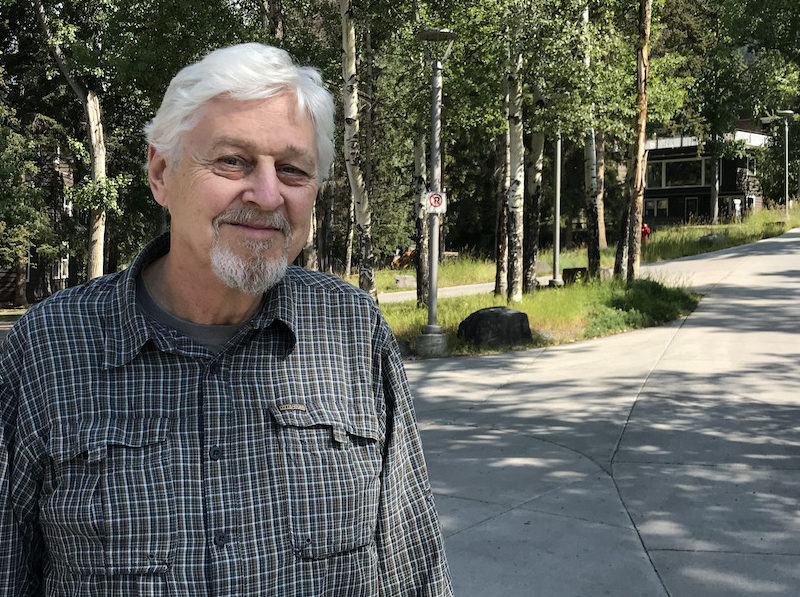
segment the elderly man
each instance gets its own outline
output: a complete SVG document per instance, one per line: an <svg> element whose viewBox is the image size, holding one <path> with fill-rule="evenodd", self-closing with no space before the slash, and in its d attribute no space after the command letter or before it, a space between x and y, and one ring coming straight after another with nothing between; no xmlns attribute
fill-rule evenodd
<svg viewBox="0 0 800 597"><path fill-rule="evenodd" d="M224 596L287 595L451 595L450 582L407 383L393 335L370 297L333 277L288 266L304 245L319 181L332 162L333 103L315 70L295 66L285 52L256 43L216 50L175 77L154 120L148 126L150 184L155 200L171 212L171 233L150 243L126 270L59 293L23 316L2 346L0 362L0 595L134 596L213 595Z"/></svg>

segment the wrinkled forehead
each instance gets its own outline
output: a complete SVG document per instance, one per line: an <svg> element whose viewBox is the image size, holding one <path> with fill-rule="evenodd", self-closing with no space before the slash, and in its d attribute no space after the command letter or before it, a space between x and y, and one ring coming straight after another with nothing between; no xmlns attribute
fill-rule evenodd
<svg viewBox="0 0 800 597"><path fill-rule="evenodd" d="M307 153L316 155L318 153L315 122L306 106L301 107L294 90L287 90L282 93L263 98L243 98L222 94L210 99L198 107L185 127L181 142L184 147L189 140L212 143L238 138L258 137L259 129L282 125L288 125L309 133ZM303 135L299 135L293 144L300 147Z"/></svg>

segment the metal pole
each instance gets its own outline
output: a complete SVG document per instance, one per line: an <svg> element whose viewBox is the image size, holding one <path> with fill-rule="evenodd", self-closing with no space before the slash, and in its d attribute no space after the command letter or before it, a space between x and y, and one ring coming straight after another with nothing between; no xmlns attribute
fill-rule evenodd
<svg viewBox="0 0 800 597"><path fill-rule="evenodd" d="M555 180L554 222L553 237L553 277L548 285L553 286L561 286L563 283L560 273L560 267L559 263L560 253L560 214L561 192L562 144L562 139L560 131L556 141Z"/></svg>
<svg viewBox="0 0 800 597"><path fill-rule="evenodd" d="M788 224L789 212L789 121L787 117L784 117L785 129L785 205L787 222Z"/></svg>
<svg viewBox="0 0 800 597"><path fill-rule="evenodd" d="M442 86L442 60L433 60L432 99L432 119L430 160L431 186L431 192L441 192L441 155L440 144L441 122ZM429 265L428 324L422 333L440 334L442 329L437 323L438 275L439 249L439 216L435 213L430 215L429 230L430 234L429 247L430 260Z"/></svg>

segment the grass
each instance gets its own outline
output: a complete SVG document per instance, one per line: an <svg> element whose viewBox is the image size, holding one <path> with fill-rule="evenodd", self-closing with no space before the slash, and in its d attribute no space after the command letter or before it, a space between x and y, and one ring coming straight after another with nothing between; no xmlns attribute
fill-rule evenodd
<svg viewBox="0 0 800 597"><path fill-rule="evenodd" d="M700 297L683 289L669 288L651 280L639 280L628 290L623 281L613 280L605 283L597 282L572 285L557 289L545 288L526 296L512 307L527 314L533 335L532 341L516 348L532 348L575 341L664 323L690 313L698 304ZM507 305L505 299L490 294L438 299L438 322L443 328L448 340L448 353L452 355L484 354L492 351L474 346L457 337L458 324L473 312L486 307ZM416 308L415 302L383 303L381 308L397 339L413 343L421 328L427 321L427 310Z"/></svg>
<svg viewBox="0 0 800 597"><path fill-rule="evenodd" d="M684 225L656 228L651 236L648 244L642 246L642 263L650 263L714 251L750 243L782 234L792 228L800 227L800 207L791 210L788 222L784 209L762 210L738 223ZM439 287L445 287L490 282L495 279L495 265L493 261L463 255L457 259L445 261L439 268ZM416 278L415 268L409 267L405 269L381 269L375 271L377 291L383 293L409 289L398 288L395 283L395 277L400 274ZM561 268L587 267L587 255L585 246L561 251L559 260ZM551 276L553 257L552 246L538 251L537 261L545 265L536 275ZM616 246L601 250L601 267L613 267L615 258ZM344 278L358 287L358 274Z"/></svg>
<svg viewBox="0 0 800 597"><path fill-rule="evenodd" d="M651 280L639 280L628 290L622 282L578 284L558 289L543 289L527 296L512 308L527 313L533 334L532 342L518 348L528 348L575 341L664 323L690 313L696 306L701 297L679 288L669 288ZM779 235L800 225L800 209L794 208L787 219L784 209L763 210L738 223L675 226L655 229L648 244L643 246L642 261L650 263L724 249ZM507 305L505 299L490 294L455 298L439 298L438 303L437 322L443 327L448 339L448 352L453 355L487 353L492 351L472 346L457 337L458 324L473 312L486 307ZM427 310L416 308L414 301L401 303L382 303L381 308L397 338L413 343L422 326L427 323ZM440 271L440 286L486 282L494 280L495 265L492 261L479 262L471 258L461 266L458 261L443 265ZM560 264L562 268L587 266L586 248L578 248L560 252ZM601 251L601 267L614 266L615 246ZM552 264L552 248L539 252L538 261ZM473 276L467 282L464 272L470 272Z"/></svg>
<svg viewBox="0 0 800 597"><path fill-rule="evenodd" d="M800 208L792 209L787 221L785 209L761 210L741 222L728 224L685 225L661 228L654 231L650 238L650 242L642 247L642 261L648 263L694 255L733 247L780 235L789 230L800 226Z"/></svg>
<svg viewBox="0 0 800 597"><path fill-rule="evenodd" d="M27 309L25 308L0 308L0 322L15 322L18 318L24 314Z"/></svg>
<svg viewBox="0 0 800 597"><path fill-rule="evenodd" d="M493 261L466 256L462 256L457 259L448 260L440 265L438 274L440 287L482 283L493 280L495 275L495 266ZM408 289L398 288L394 282L397 275L409 276L416 279L416 269L412 266L404 269L385 269L375 270L377 292L382 293ZM343 278L358 287L358 273Z"/></svg>

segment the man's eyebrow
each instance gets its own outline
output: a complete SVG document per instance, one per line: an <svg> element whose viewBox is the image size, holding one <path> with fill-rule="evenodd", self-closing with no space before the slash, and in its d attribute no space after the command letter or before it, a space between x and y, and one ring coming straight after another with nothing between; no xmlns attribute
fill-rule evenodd
<svg viewBox="0 0 800 597"><path fill-rule="evenodd" d="M212 151L220 149L222 147L231 147L246 150L253 153L257 153L259 149L257 144L251 142L237 137L222 136L215 140L212 146ZM292 157L296 157L314 162L316 161L314 153L293 144L288 144L281 153Z"/></svg>
<svg viewBox="0 0 800 597"><path fill-rule="evenodd" d="M216 150L222 147L231 147L243 149L250 151L254 151L256 148L255 144L239 138L224 136L216 139L211 147L212 150Z"/></svg>

